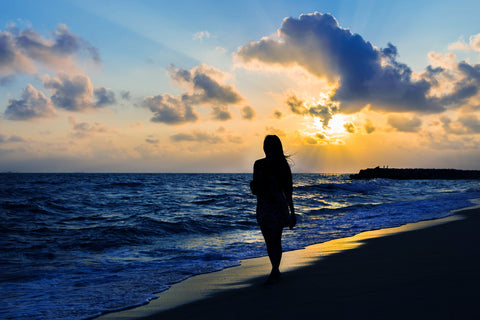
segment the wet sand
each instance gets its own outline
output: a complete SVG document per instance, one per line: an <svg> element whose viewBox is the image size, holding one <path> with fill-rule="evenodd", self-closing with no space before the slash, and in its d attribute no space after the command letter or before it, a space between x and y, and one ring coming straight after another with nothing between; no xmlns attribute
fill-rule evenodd
<svg viewBox="0 0 480 320"><path fill-rule="evenodd" d="M267 257L242 261L242 265L217 272L193 277L160 294L159 298L142 307L106 315L103 319L292 319L480 319L480 209L469 209L461 211L449 218L412 224L401 227L368 232L350 238L340 239L312 246L305 249L285 253L281 268L283 276L279 282L272 285L263 285L269 270Z"/></svg>

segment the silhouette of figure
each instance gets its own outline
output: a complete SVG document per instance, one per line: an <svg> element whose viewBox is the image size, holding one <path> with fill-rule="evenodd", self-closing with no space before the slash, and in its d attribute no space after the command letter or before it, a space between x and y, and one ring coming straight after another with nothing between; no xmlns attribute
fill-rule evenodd
<svg viewBox="0 0 480 320"><path fill-rule="evenodd" d="M275 135L268 135L265 138L263 147L266 157L256 161L254 165L253 179L250 183L250 187L253 194L257 196L257 200L256 217L265 241L269 258L272 265L272 269L266 283L272 283L280 278L280 273L279 268L282 255L282 249L281 240L283 228L287 226L293 228L296 223L296 218L293 204L292 195L293 187L291 169L283 152L283 148L280 139Z"/></svg>

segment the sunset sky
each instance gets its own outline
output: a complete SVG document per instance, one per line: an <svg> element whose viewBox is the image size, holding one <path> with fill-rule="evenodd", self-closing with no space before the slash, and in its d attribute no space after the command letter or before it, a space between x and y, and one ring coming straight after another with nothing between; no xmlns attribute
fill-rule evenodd
<svg viewBox="0 0 480 320"><path fill-rule="evenodd" d="M251 172L254 160L263 156L262 143L266 134L278 134L290 158L294 172L356 172L362 168L375 166L480 169L480 1L285 1L116 1L112 0L28 1L17 0L0 2L0 171L41 172Z"/></svg>

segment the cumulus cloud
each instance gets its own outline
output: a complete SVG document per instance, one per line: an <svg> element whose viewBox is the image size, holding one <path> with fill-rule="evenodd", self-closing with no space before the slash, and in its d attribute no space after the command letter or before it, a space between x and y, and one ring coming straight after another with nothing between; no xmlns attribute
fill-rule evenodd
<svg viewBox="0 0 480 320"><path fill-rule="evenodd" d="M444 97L431 95L431 91L437 83L434 71L444 74L443 70L430 69L429 77L413 77L413 72L407 65L399 62L397 49L392 43L383 49L377 48L361 36L341 27L332 15L315 13L302 15L298 18L285 18L278 32L278 38L265 37L258 41L249 43L237 50L237 56L246 64L255 61L268 65L279 65L287 67L300 66L312 74L320 78L326 78L338 86L330 100L341 102L341 113L355 113L367 105L373 110L392 112L405 112L438 113L445 111L447 107L455 107L476 93L472 86L468 87L463 83L453 83L456 88L454 94ZM295 113L303 113L299 105ZM473 43L477 44L476 37L471 39ZM476 89L480 85L475 82Z"/></svg>
<svg viewBox="0 0 480 320"><path fill-rule="evenodd" d="M52 78L48 75L44 76L43 81L44 87L52 92L51 99L55 106L70 111L83 112L93 108L100 108L115 103L115 96L113 92L102 87L94 88L90 80L86 75L80 74L75 74L71 75L64 73L60 73Z"/></svg>
<svg viewBox="0 0 480 320"><path fill-rule="evenodd" d="M20 72L29 73L33 73L37 70L37 66L43 66L53 70L75 67L75 57L84 55L98 64L101 60L97 49L88 42L79 36L71 32L65 24L59 24L56 29L51 38L46 38L34 29L20 29L13 25L9 26L5 31L0 31L0 74L15 74Z"/></svg>
<svg viewBox="0 0 480 320"><path fill-rule="evenodd" d="M224 83L225 79L227 75L215 68L202 64L190 70L180 68L176 68L172 64L168 69L171 79L175 82L188 90L180 96L174 97L169 94L158 95L153 97L144 98L143 105L151 110L155 115L151 120L154 122L159 122L167 124L178 124L197 121L198 117L195 111L195 106L200 105L211 106L214 120L226 121L232 118L228 105L236 105L242 102L244 99L233 86Z"/></svg>
<svg viewBox="0 0 480 320"><path fill-rule="evenodd" d="M194 122L198 119L198 115L195 113L191 99L188 96L174 97L168 94L154 96L148 97L143 100L143 105L148 108L155 114L151 119L152 122L156 122L175 125L190 122Z"/></svg>
<svg viewBox="0 0 480 320"><path fill-rule="evenodd" d="M450 50L467 51L471 50L480 51L480 33L475 35L470 36L468 44L462 36L458 41L457 41L453 43L449 44L448 49Z"/></svg>
<svg viewBox="0 0 480 320"><path fill-rule="evenodd" d="M388 118L388 124L394 128L398 131L403 132L417 132L421 126L422 122L418 117L409 118L405 116L395 115L390 115Z"/></svg>
<svg viewBox="0 0 480 320"><path fill-rule="evenodd" d="M51 100L45 96L42 92L35 89L32 85L28 84L27 87L22 90L21 99L9 99L8 105L5 112L5 118L9 120L29 120L43 118L52 118L56 116L56 113Z"/></svg>
<svg viewBox="0 0 480 320"><path fill-rule="evenodd" d="M94 95L96 99L96 103L95 106L97 107L101 107L114 104L116 103L116 100L114 92L107 89L103 87L99 87L94 89Z"/></svg>
<svg viewBox="0 0 480 320"><path fill-rule="evenodd" d="M246 120L252 120L255 118L256 114L255 110L250 106L246 105L248 106L244 106L241 110L242 118Z"/></svg>
<svg viewBox="0 0 480 320"><path fill-rule="evenodd" d="M226 106L215 106L212 108L213 118L214 120L225 121L230 120L232 117L230 112Z"/></svg>
<svg viewBox="0 0 480 320"><path fill-rule="evenodd" d="M226 76L220 70L204 64L202 64L190 70L186 70L181 68L176 68L172 65L168 68L171 78L178 83L186 85L190 88L191 93L189 93L192 100L199 104L215 104L224 105L237 104L243 101L243 97L230 85L222 83Z"/></svg>
<svg viewBox="0 0 480 320"><path fill-rule="evenodd" d="M326 101L322 103L309 106L307 105L306 101L299 99L294 95L290 95L285 102L290 109L294 114L303 115L308 115L319 118L323 124L323 128L327 128L330 120L332 119L333 115L339 111L338 104L334 102L330 101Z"/></svg>

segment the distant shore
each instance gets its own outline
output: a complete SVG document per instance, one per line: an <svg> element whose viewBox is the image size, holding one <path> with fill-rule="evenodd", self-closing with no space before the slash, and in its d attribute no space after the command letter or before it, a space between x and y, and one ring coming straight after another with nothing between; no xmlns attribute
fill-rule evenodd
<svg viewBox="0 0 480 320"><path fill-rule="evenodd" d="M351 174L350 179L372 179L376 178L393 179L480 179L480 170L468 170L446 169L428 169L422 168L402 169L383 167L384 168L377 167L375 168L369 168L360 170L358 174Z"/></svg>
<svg viewBox="0 0 480 320"><path fill-rule="evenodd" d="M477 308L480 284L480 240L477 233L480 228L480 208L463 210L448 218L410 224L402 227L371 231L349 238L335 240L285 254L282 266L283 278L279 283L272 285L262 285L268 269L268 261L264 258L246 260L240 266L209 274L194 277L176 285L146 306L113 314L108 314L101 319L257 319L307 319L311 318L340 319L480 319L480 309Z"/></svg>

